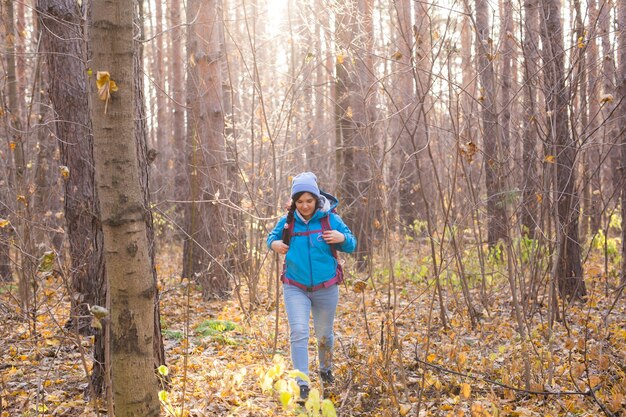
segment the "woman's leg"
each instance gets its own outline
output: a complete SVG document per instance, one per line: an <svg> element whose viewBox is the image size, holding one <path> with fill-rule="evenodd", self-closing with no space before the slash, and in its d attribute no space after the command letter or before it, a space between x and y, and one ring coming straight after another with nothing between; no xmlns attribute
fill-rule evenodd
<svg viewBox="0 0 626 417"><path fill-rule="evenodd" d="M308 363L309 318L310 320L311 302L306 292L295 286L291 285L283 285L284 302L290 329L290 341L291 355L293 367L307 375L309 374ZM298 384L304 384L304 380L298 379Z"/></svg>
<svg viewBox="0 0 626 417"><path fill-rule="evenodd" d="M318 352L320 367L320 372L325 372L331 370L332 366L333 358L334 334L333 330L334 320L338 303L339 293L338 285L333 285L332 287L326 288L310 293L311 297L313 318L314 322L315 332L318 344Z"/></svg>

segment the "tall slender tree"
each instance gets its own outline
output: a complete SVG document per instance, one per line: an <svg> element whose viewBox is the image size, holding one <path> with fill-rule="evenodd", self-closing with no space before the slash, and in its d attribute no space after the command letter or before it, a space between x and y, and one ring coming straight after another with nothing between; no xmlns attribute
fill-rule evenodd
<svg viewBox="0 0 626 417"><path fill-rule="evenodd" d="M586 295L586 290L581 261L581 250L579 240L579 203L575 185L576 179L575 161L578 150L577 144L570 131L568 112L568 100L565 82L564 62L565 56L563 41L563 29L560 15L561 7L559 0L542 0L541 28L542 50L544 64L544 89L549 141L552 147L552 156L557 160L553 167L556 171L553 194L556 206L557 234L557 252L554 276L561 297L567 300L580 299Z"/></svg>
<svg viewBox="0 0 626 417"><path fill-rule="evenodd" d="M537 105L536 72L537 72L539 56L538 52L539 20L539 7L538 0L524 0L524 18L522 28L523 40L522 44L524 65L523 70L523 118L524 122L522 126L522 169L523 173L520 183L522 191L522 201L520 219L522 234L532 236L539 225L539 199L544 197L538 194L539 186L539 179L537 175L538 149L537 120L538 122Z"/></svg>
<svg viewBox="0 0 626 417"><path fill-rule="evenodd" d="M618 116L619 124L618 128L621 148L621 167L626 166L626 105L623 103L626 102L626 4L623 2L617 2L617 22L618 30L617 34L618 54L618 70L617 74L618 80L617 90L619 99L621 104ZM622 227L622 271L620 281L621 285L626 285L626 227ZM621 169L621 211L622 219L626 219L626 169Z"/></svg>
<svg viewBox="0 0 626 417"><path fill-rule="evenodd" d="M61 159L64 190L64 209L71 267L72 311L69 327L85 335L91 332L89 306L98 305L104 307L106 295L102 231L99 220L99 210L95 185L93 161L93 140L89 108L85 46L82 25L83 10L73 0L38 0L37 9L42 29L42 38L49 75L49 92L54 111L57 136ZM101 391L103 384L104 347L102 331L97 331L95 340L94 364L92 378L96 393ZM58 75L67 73L68 77L62 77Z"/></svg>
<svg viewBox="0 0 626 417"><path fill-rule="evenodd" d="M186 217L187 238L185 242L183 258L183 275L190 278L197 278L203 287L203 293L206 298L225 297L229 295L231 284L227 268L228 236L225 228L228 223L228 215L221 202L226 197L225 184L225 174L224 109L221 71L224 57L221 47L221 20L218 13L216 0L207 2L192 0L187 3L187 17L194 19L189 28L187 48L189 56L187 99L189 108L187 122L188 156L187 165L190 184Z"/></svg>
<svg viewBox="0 0 626 417"><path fill-rule="evenodd" d="M490 246L496 245L499 240L507 237L507 220L505 202L503 194L503 157L501 129L499 128L496 89L496 74L494 64L496 53L489 16L489 3L485 0L476 0L475 12L477 69L480 81L480 95L478 99L482 106L481 113L483 148L483 159L485 174L485 184L487 195L487 224L488 234L487 239Z"/></svg>
<svg viewBox="0 0 626 417"><path fill-rule="evenodd" d="M341 197L347 204L344 213L347 222L353 229L359 243L356 253L358 266L361 270L370 264L373 253L373 225L379 203L378 188L380 181L376 168L378 147L374 133L374 110L377 88L373 88L371 46L372 33L371 20L371 5L369 1L362 1L347 0L340 5L336 18L335 36L337 45L336 86L336 109L339 157L337 164L338 187Z"/></svg>
<svg viewBox="0 0 626 417"><path fill-rule="evenodd" d="M156 416L160 414L153 354L155 285L150 258L150 250L146 225L146 209L141 184L135 132L135 62L134 26L135 6L132 0L113 0L93 3L93 21L89 32L93 50L93 68L97 75L98 92L92 110L94 141L94 164L104 240L104 250L107 267L108 288L111 300L111 347L115 408L116 416Z"/></svg>

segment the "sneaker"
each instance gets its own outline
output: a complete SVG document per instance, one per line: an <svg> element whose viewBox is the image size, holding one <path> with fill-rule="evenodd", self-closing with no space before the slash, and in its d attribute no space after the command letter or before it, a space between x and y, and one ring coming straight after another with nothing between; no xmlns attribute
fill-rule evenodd
<svg viewBox="0 0 626 417"><path fill-rule="evenodd" d="M335 381L335 379L333 375L331 370L326 370L328 371L321 371L320 375L322 380L325 384L333 384Z"/></svg>
<svg viewBox="0 0 626 417"><path fill-rule="evenodd" d="M307 385L301 385L299 386L300 390L300 400L301 402L305 402L308 398L309 397L310 387Z"/></svg>

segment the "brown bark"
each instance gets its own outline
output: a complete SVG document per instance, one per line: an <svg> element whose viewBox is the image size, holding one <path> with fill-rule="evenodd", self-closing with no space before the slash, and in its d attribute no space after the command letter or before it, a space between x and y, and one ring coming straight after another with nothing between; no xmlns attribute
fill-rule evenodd
<svg viewBox="0 0 626 417"><path fill-rule="evenodd" d="M600 105L601 101L601 87L599 66L598 36L598 15L597 0L589 0L590 25L591 29L587 36L589 42L587 48L588 62L592 64L587 66L588 70L589 123L585 140L587 149L587 163L590 167L589 174L590 178L587 189L589 196L587 200L587 206L584 211L589 221L589 227L592 234L596 233L602 226L602 203L604 192L602 178L603 155L606 149L605 144L601 139L599 128L602 117ZM587 228L582 228L587 232Z"/></svg>
<svg viewBox="0 0 626 417"><path fill-rule="evenodd" d="M617 2L617 24L618 28L617 35L618 52L617 85L617 92L618 100L622 101L617 118L619 121L618 129L619 133L619 143L621 146L621 211L622 219L626 219L626 168L626 129L626 91L626 4L622 1ZM626 285L626 227L622 226L622 258L621 277L620 281L621 285Z"/></svg>
<svg viewBox="0 0 626 417"><path fill-rule="evenodd" d="M173 150L174 154L173 158L172 169L168 170L173 178L173 188L172 192L168 198L180 201L187 197L183 191L188 188L188 183L186 172L185 152L181 152L184 146L185 140L185 94L184 90L185 82L185 78L183 69L184 61L185 40L181 28L182 23L181 14L181 5L180 0L172 0L169 10L172 29L169 33L171 34L170 45L171 78L172 116L172 134L170 137L169 145Z"/></svg>
<svg viewBox="0 0 626 417"><path fill-rule="evenodd" d="M145 123L146 115L143 92L143 73L142 69L143 57L143 47L141 42L136 42L134 51L135 101L135 140L137 148L137 158L139 170L139 178L142 193L149 253L149 260L155 294L154 299L154 327L153 346L154 362L155 368L165 363L165 356L161 330L161 326L158 287L158 279L155 264L156 243L153 222L150 193L149 174L150 165L154 162L154 149L148 149L147 142L147 129ZM143 16L142 3L138 2L135 27L142 29ZM144 39L143 29L141 33L137 34L136 38Z"/></svg>
<svg viewBox="0 0 626 417"><path fill-rule="evenodd" d="M538 66L539 55L537 51L539 27L538 0L525 0L524 5L525 18L523 22L523 54L524 58L523 81L523 113L522 154L523 172L521 184L522 194L522 201L520 219L523 234L534 236L535 231L539 226L539 198L543 199L543 195L537 194L540 187L540 180L537 175L538 169L538 155L537 148L538 144L537 125L538 116L537 111L537 92L536 88L537 80L536 74Z"/></svg>
<svg viewBox="0 0 626 417"><path fill-rule="evenodd" d="M221 71L224 58L220 45L221 21L218 17L216 1L204 2L193 0L188 2L187 16L193 16L195 20L189 28L188 51L192 63L188 71L188 104L189 108L187 137L189 142L188 155L188 172L190 183L189 203L186 213L186 225L188 237L185 241L183 260L183 276L197 279L203 287L204 298L222 298L228 296L231 288L230 273L226 268L228 239L225 227L228 223L227 211L218 200L225 198L225 157L223 96Z"/></svg>
<svg viewBox="0 0 626 417"><path fill-rule="evenodd" d="M567 114L568 98L565 84L563 34L560 16L560 0L542 0L542 37L544 68L544 85L549 138L556 161L555 166L555 189L556 207L558 258L554 261L558 263L555 272L555 277L561 297L567 300L579 299L587 295L583 275L578 231L579 211L579 203L575 185L576 176L575 167L575 160L578 150L578 145L570 133L569 118L562 116Z"/></svg>
<svg viewBox="0 0 626 417"><path fill-rule="evenodd" d="M150 244L145 220L147 214L137 155L135 93L136 72L134 68L134 2L129 0L93 2L93 21L89 32L93 50L93 71L108 71L119 88L106 104L94 94L92 113L94 140L94 164L104 240L104 248L111 305L111 346L115 412L118 417L137 416L158 416L160 412L153 355L155 286L150 258ZM105 114L105 105L109 108Z"/></svg>
<svg viewBox="0 0 626 417"><path fill-rule="evenodd" d="M494 62L496 53L490 31L488 2L484 0L476 0L476 20L477 70L480 79L481 89L479 100L482 107L481 112L483 147L483 161L485 173L485 184L487 195L487 222L488 234L487 239L490 246L496 245L498 241L507 237L507 220L503 185L504 165L501 132L498 125L498 109L495 89L496 75L494 67Z"/></svg>
<svg viewBox="0 0 626 417"><path fill-rule="evenodd" d="M336 30L336 37L338 53L336 69L336 112L338 134L337 138L339 155L336 165L337 170L339 197L345 202L342 215L355 234L358 242L356 253L358 268L362 270L368 266L373 254L373 227L378 199L377 178L374 168L376 149L372 127L373 117L372 108L375 98L375 89L370 88L372 81L370 77L371 62L369 41L371 34L370 6L366 2L348 1L341 13L337 15ZM358 33L365 33L364 40L357 39Z"/></svg>
<svg viewBox="0 0 626 417"><path fill-rule="evenodd" d="M72 313L68 326L83 334L91 333L89 306L95 305L104 306L106 296L102 230L98 219L99 215L93 167L93 138L91 129L82 26L82 12L73 0L38 0L37 7L43 32L42 37L48 69L50 98L55 112L55 121L62 166L67 167L68 173L64 181L64 209L71 266ZM96 393L101 393L104 383L104 360L103 333L96 330L94 362L92 382Z"/></svg>

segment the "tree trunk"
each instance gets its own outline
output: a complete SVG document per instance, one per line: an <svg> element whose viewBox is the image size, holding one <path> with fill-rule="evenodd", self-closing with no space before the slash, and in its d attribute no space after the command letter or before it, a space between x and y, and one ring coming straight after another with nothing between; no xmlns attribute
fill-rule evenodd
<svg viewBox="0 0 626 417"><path fill-rule="evenodd" d="M617 131L617 121L619 116L615 114L614 110L617 103L616 80L615 50L611 37L613 31L613 27L611 23L611 11L613 8L613 0L604 0L600 3L599 12L599 37L601 38L602 50L602 64L601 68L602 88L602 95L608 99L603 99L602 109L603 121L599 139L610 147L616 146L619 140L619 135ZM603 185L607 191L607 195L619 195L621 187L621 177L620 173L621 157L620 152L611 152L609 158L609 163L605 165L602 175L604 181Z"/></svg>
<svg viewBox="0 0 626 417"><path fill-rule="evenodd" d="M499 240L507 237L507 221L503 184L503 155L501 134L498 124L498 113L495 87L496 76L493 62L495 58L496 52L490 30L489 15L489 3L485 0L476 0L476 31L477 65L481 86L481 93L478 99L482 106L481 114L482 126L483 148L484 153L483 158L485 173L485 184L487 195L487 222L488 234L487 239L490 247L495 246Z"/></svg>
<svg viewBox="0 0 626 417"><path fill-rule="evenodd" d="M586 140L588 151L588 163L591 170L588 190L590 195L586 212L589 219L589 227L593 235L602 227L602 203L605 192L602 182L603 155L608 148L601 138L599 128L602 117L601 108L601 87L599 65L598 39L598 15L597 0L589 0L590 18L592 29L588 35L589 43L587 48L588 60L591 64L588 68L589 74L588 79L589 115L590 123L587 130L589 136Z"/></svg>
<svg viewBox="0 0 626 417"><path fill-rule="evenodd" d="M226 268L228 243L226 227L228 223L227 211L218 201L226 196L225 183L224 109L223 105L222 74L223 54L220 47L220 33L221 21L218 17L216 1L205 2L192 0L188 2L187 16L196 19L189 28L188 51L191 62L188 72L188 132L189 150L188 163L190 186L189 203L186 213L187 238L185 242L183 261L183 276L190 278L197 278L202 286L205 299L229 297L231 286L229 272Z"/></svg>
<svg viewBox="0 0 626 417"><path fill-rule="evenodd" d="M102 231L98 219L99 215L93 166L93 140L89 107L81 11L74 0L38 0L37 7L42 24L42 37L48 68L50 97L56 116L56 128L62 166L68 168L64 177L64 206L71 266L72 312L67 326L83 334L92 332L89 305L105 306L106 294ZM96 393L101 393L104 386L104 351L102 331L96 331L94 346L94 363L92 375L92 384ZM67 75L73 81L69 82L61 74Z"/></svg>
<svg viewBox="0 0 626 417"><path fill-rule="evenodd" d="M522 201L520 219L522 234L533 237L539 226L539 199L544 199L538 192L540 183L538 175L538 155L537 148L538 144L537 125L538 116L537 111L536 73L538 66L539 55L537 49L539 27L538 0L524 0L524 7L525 18L523 22L523 53L524 57L523 82L523 129L522 138L523 142L522 153L523 174L520 184L522 191Z"/></svg>
<svg viewBox="0 0 626 417"><path fill-rule="evenodd" d="M134 2L130 0L93 2L93 22L90 30L93 52L93 72L108 71L119 88L107 102L101 101L95 93L92 113L94 140L94 157L96 180L104 239L104 247L111 304L111 349L115 412L118 417L137 416L160 416L160 406L157 394L158 386L154 369L153 341L154 337L154 309L155 287L150 258L150 250L145 218L147 214L141 183L135 135L135 109L134 30L133 26Z"/></svg>
<svg viewBox="0 0 626 417"><path fill-rule="evenodd" d="M555 277L561 297L566 300L581 299L586 295L586 290L581 263L578 231L579 211L579 203L575 185L576 176L575 161L578 149L575 141L569 131L569 118L564 116L568 114L568 103L567 90L565 85L563 36L559 0L544 0L542 4L542 41L543 49L545 93L549 138L553 146L553 155L555 159L555 189L553 193L556 203L557 232L559 249Z"/></svg>
<svg viewBox="0 0 626 417"><path fill-rule="evenodd" d="M340 157L337 161L338 185L340 199L346 203L342 215L357 237L358 245L355 254L357 258L357 266L361 271L369 266L373 253L373 226L379 201L378 177L374 167L376 163L377 145L374 139L373 122L373 106L375 102L375 89L370 88L373 82L370 78L371 62L370 53L371 26L370 5L366 2L348 1L345 6L345 11L337 16L336 29L336 37L338 52L336 71L337 77L336 86L338 142L340 139ZM365 31L364 40L356 38L361 31Z"/></svg>
<svg viewBox="0 0 626 417"><path fill-rule="evenodd" d="M154 329L153 348L155 368L165 363L165 357L161 331L159 296L157 287L158 279L155 264L156 245L151 205L149 175L149 167L154 161L156 155L154 149L147 149L147 129L145 125L146 116L143 92L143 72L142 68L143 58L143 45L142 41L136 41L134 50L135 92L135 140L137 148L137 157L139 169L139 178L142 192L149 252L150 264L155 292L154 299ZM144 39L143 26L143 13L142 2L138 2L135 23L135 27L142 31L135 36L136 39Z"/></svg>
<svg viewBox="0 0 626 417"><path fill-rule="evenodd" d="M188 189L188 179L186 175L186 171L185 152L181 151L184 147L185 141L185 76L183 71L185 42L181 25L182 25L180 0L172 0L169 10L172 28L170 32L171 36L170 57L172 76L171 88L172 106L172 135L170 138L170 145L174 150L172 179L173 183L173 190L169 198L174 200L181 201L188 197L183 190ZM176 219L181 219L178 223L182 225L182 217L182 212L177 215Z"/></svg>
<svg viewBox="0 0 626 417"><path fill-rule="evenodd" d="M404 0L396 2L396 9L398 16L398 21L396 39L397 46L396 73L397 80L393 83L396 103L394 107L398 117L394 117L393 140L400 146L394 147L399 150L393 157L397 159L391 165L390 169L394 170L392 177L398 179L398 212L401 223L410 231L415 222L424 211L419 196L421 192L418 176L416 159L421 155L415 152L416 137L418 133L419 103L415 86L421 87L416 79L418 75L413 65L418 65L427 58L423 56L413 58L415 43L421 44L425 42L424 35L430 37L429 31L423 29L429 25L421 19L414 27L412 23L412 2Z"/></svg>
<svg viewBox="0 0 626 417"><path fill-rule="evenodd" d="M31 217L29 212L30 194L28 184L25 149L20 101L18 90L23 93L24 89L18 88L23 82L24 70L23 65L19 65L16 58L18 54L17 41L20 36L18 30L15 26L16 16L13 1L9 0L5 5L6 11L6 38L7 42L6 83L8 90L6 108L8 115L7 131L12 157L12 176L13 183L9 193L9 202L17 202L15 208L14 225L20 238L16 240L18 248L15 263L19 289L18 291L22 310L25 315L33 313L31 309L36 266L31 257L37 258L33 250L31 231ZM18 10L17 16L23 15L23 5L17 4Z"/></svg>
<svg viewBox="0 0 626 417"><path fill-rule="evenodd" d="M617 79L619 80L617 86L618 99L622 102L617 117L619 124L620 139L618 143L621 145L621 211L622 219L626 219L626 119L626 105L624 104L626 100L626 4L622 1L617 2L617 24L618 28L617 32L618 54L618 64ZM626 228L623 223L622 230L622 260L620 285L626 285Z"/></svg>

